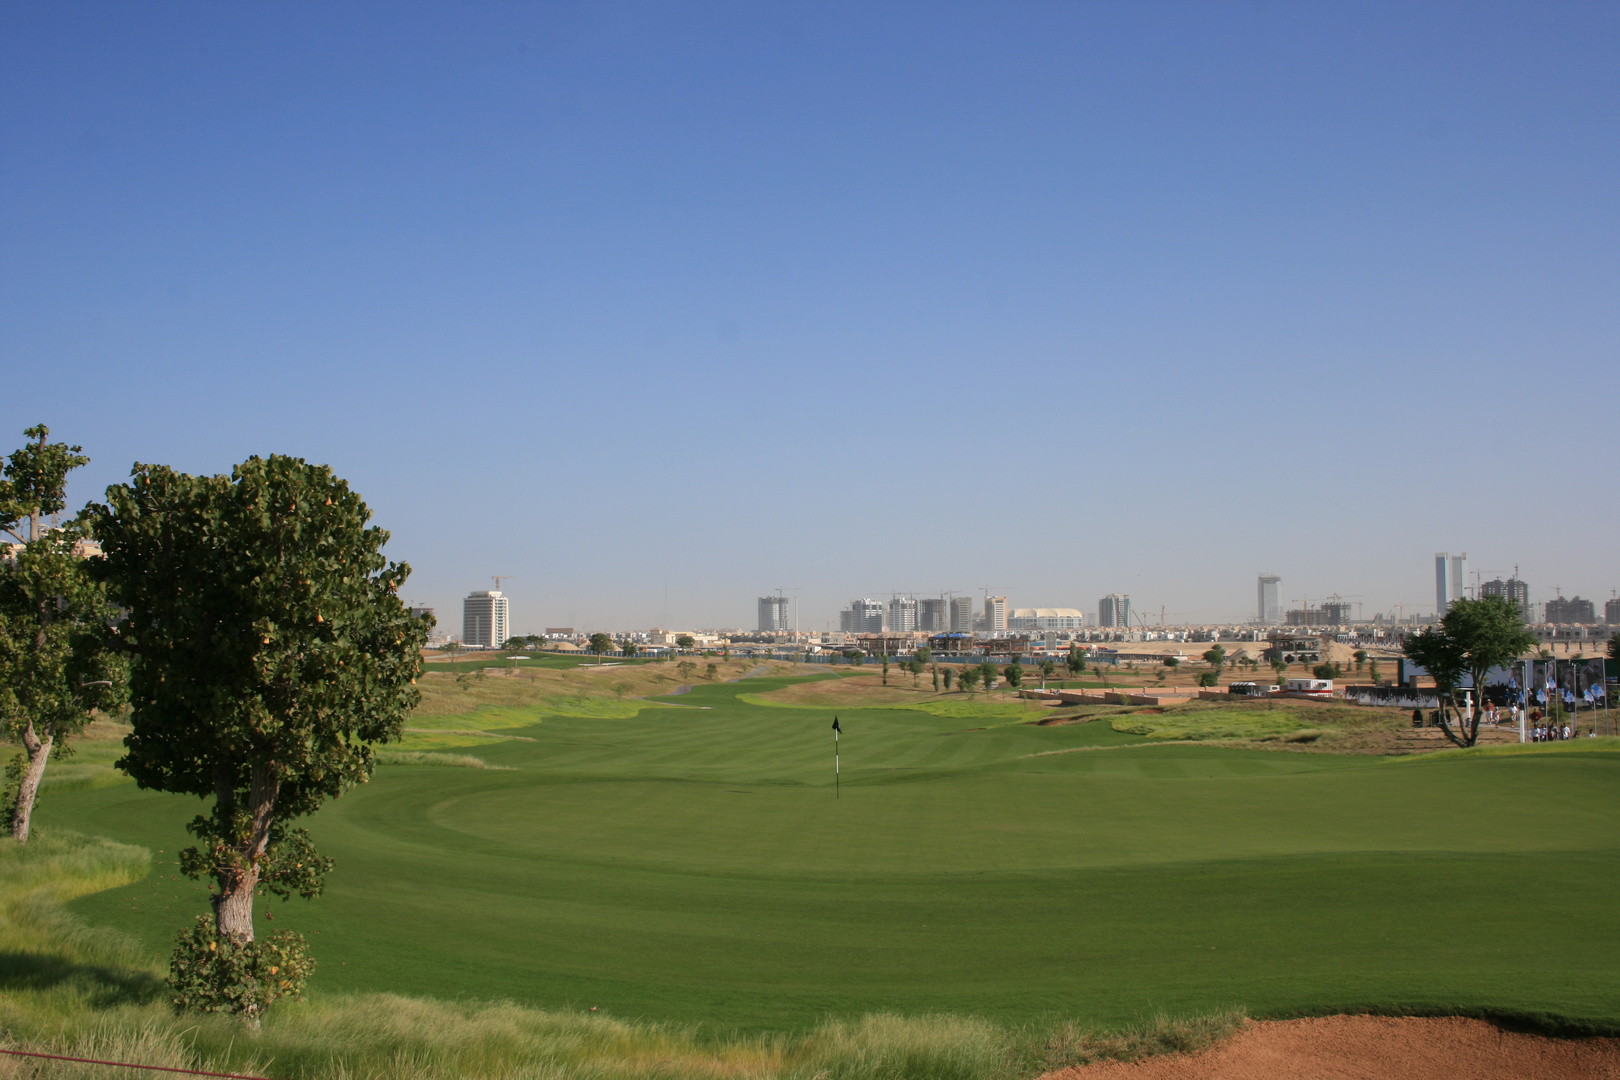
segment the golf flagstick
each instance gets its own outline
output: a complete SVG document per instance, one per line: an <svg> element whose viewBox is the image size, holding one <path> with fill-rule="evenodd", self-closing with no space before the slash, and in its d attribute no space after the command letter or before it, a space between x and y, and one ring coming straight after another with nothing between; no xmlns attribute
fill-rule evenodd
<svg viewBox="0 0 1620 1080"><path fill-rule="evenodd" d="M839 740L841 732L841 727L836 715L832 725L835 744L835 800L841 798L841 788L839 746Z"/></svg>

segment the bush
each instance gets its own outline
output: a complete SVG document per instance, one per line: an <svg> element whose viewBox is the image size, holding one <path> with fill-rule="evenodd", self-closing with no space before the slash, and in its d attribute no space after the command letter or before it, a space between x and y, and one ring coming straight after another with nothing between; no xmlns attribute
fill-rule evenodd
<svg viewBox="0 0 1620 1080"><path fill-rule="evenodd" d="M174 995L172 1001L177 1010L239 1014L255 1021L278 997L299 997L314 966L302 935L290 930L278 931L267 940L242 941L218 934L212 918L200 915L190 929L181 932L171 959L168 984Z"/></svg>
<svg viewBox="0 0 1620 1080"><path fill-rule="evenodd" d="M1198 684L1200 687L1211 688L1216 687L1218 683L1218 673L1214 671L1201 672L1198 677Z"/></svg>

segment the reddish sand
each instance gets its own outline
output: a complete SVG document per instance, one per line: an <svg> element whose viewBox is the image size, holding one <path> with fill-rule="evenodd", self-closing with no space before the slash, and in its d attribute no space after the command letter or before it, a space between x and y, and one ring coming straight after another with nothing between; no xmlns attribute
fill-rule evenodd
<svg viewBox="0 0 1620 1080"><path fill-rule="evenodd" d="M1133 1064L1112 1063L1074 1068L1049 1074L1043 1080L1360 1080L1597 1080L1620 1077L1620 1039L1563 1040L1503 1031L1482 1021L1453 1018L1396 1018L1361 1016L1337 1016L1318 1019L1252 1023L1231 1039L1200 1055L1149 1058Z"/></svg>

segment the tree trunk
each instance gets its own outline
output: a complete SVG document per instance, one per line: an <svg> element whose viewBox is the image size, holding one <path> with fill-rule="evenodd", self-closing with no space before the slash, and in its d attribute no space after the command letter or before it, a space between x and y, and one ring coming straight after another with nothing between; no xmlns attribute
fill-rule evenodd
<svg viewBox="0 0 1620 1080"><path fill-rule="evenodd" d="M260 863L268 843L279 784L271 767L254 766L247 799L252 815L248 833L233 846L234 859L218 873L220 890L214 901L217 932L243 943L254 941L253 901L261 873ZM216 797L222 807L230 808L235 804L228 769L216 767Z"/></svg>
<svg viewBox="0 0 1620 1080"><path fill-rule="evenodd" d="M38 791L54 742L54 735L48 735L42 739L37 736L31 721L23 732L22 742L28 757L27 764L19 785L12 823L13 838L19 843L25 843L29 837L31 817Z"/></svg>

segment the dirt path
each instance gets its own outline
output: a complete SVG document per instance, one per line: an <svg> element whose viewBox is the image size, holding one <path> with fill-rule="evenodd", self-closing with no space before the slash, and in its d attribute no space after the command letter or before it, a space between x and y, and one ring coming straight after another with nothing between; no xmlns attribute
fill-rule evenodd
<svg viewBox="0 0 1620 1080"><path fill-rule="evenodd" d="M1133 1064L1112 1063L1074 1068L1048 1074L1043 1080L1359 1080L1598 1080L1620 1077L1620 1039L1564 1040L1507 1032L1482 1021L1454 1018L1399 1018L1360 1016L1337 1016L1310 1020L1258 1022L1250 1025L1231 1039L1200 1055L1149 1058Z"/></svg>

